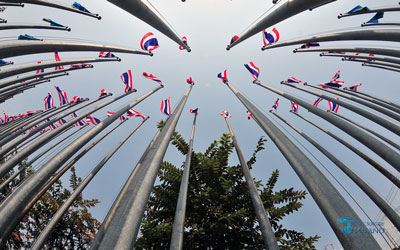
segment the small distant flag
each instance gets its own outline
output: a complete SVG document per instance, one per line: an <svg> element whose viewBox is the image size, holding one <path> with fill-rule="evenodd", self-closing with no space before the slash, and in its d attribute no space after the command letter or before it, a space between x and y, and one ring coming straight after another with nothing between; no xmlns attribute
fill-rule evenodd
<svg viewBox="0 0 400 250"><path fill-rule="evenodd" d="M58 121L60 125L62 125L68 122L64 119L62 118Z"/></svg>
<svg viewBox="0 0 400 250"><path fill-rule="evenodd" d="M114 58L116 57L113 53L109 52L100 52L99 55L99 57L108 58Z"/></svg>
<svg viewBox="0 0 400 250"><path fill-rule="evenodd" d="M114 113L115 115L115 112L107 111L107 117L109 117L113 115Z"/></svg>
<svg viewBox="0 0 400 250"><path fill-rule="evenodd" d="M160 84L161 85L162 85L162 81L157 77L152 74L148 74L145 72L143 72L142 75L146 78L154 81Z"/></svg>
<svg viewBox="0 0 400 250"><path fill-rule="evenodd" d="M298 104L292 101L290 101L291 105L291 111L295 113L298 113L298 108L299 110Z"/></svg>
<svg viewBox="0 0 400 250"><path fill-rule="evenodd" d="M101 121L101 120L90 115L87 115L86 118L86 122L89 123L93 123L91 124L96 125L102 122Z"/></svg>
<svg viewBox="0 0 400 250"><path fill-rule="evenodd" d="M53 19L47 18L43 18L43 21L50 23L50 26L63 27L68 27L66 26L61 24L52 20Z"/></svg>
<svg viewBox="0 0 400 250"><path fill-rule="evenodd" d="M53 130L58 128L58 125L55 123L49 125L50 130Z"/></svg>
<svg viewBox="0 0 400 250"><path fill-rule="evenodd" d="M109 94L105 89L101 89L99 97L107 96Z"/></svg>
<svg viewBox="0 0 400 250"><path fill-rule="evenodd" d="M248 63L250 64L244 64L244 65L246 68L250 73L254 79L254 80L258 80L258 78L260 73L260 69L256 66L255 66L253 62Z"/></svg>
<svg viewBox="0 0 400 250"><path fill-rule="evenodd" d="M186 36L183 36L182 38L182 42L187 46L188 45ZM184 50L184 47L180 45L179 48L180 50Z"/></svg>
<svg viewBox="0 0 400 250"><path fill-rule="evenodd" d="M140 44L142 49L150 52L158 48L159 48L159 46L157 38L155 38L153 33L149 32L150 33L145 34L143 38L142 37L141 42Z"/></svg>
<svg viewBox="0 0 400 250"><path fill-rule="evenodd" d="M279 105L279 98L277 98L274 103L270 111L270 112L275 111L276 112Z"/></svg>
<svg viewBox="0 0 400 250"><path fill-rule="evenodd" d="M77 2L75 2L72 4L72 8L74 8L87 13L92 13L90 12L83 6Z"/></svg>
<svg viewBox="0 0 400 250"><path fill-rule="evenodd" d="M232 118L231 114L227 111L225 110L221 112L220 115L226 118Z"/></svg>
<svg viewBox="0 0 400 250"><path fill-rule="evenodd" d="M36 74L43 73L44 72L44 68L40 68L42 69L37 69L36 72ZM41 61L37 61L37 64L41 64L43 62ZM43 76L39 77L42 78L43 78Z"/></svg>
<svg viewBox="0 0 400 250"><path fill-rule="evenodd" d="M121 78L121 79L126 86L124 91L126 92L124 93L128 93L128 92L133 90L133 85L132 74L131 70L127 70L129 71L127 72L122 73Z"/></svg>
<svg viewBox="0 0 400 250"><path fill-rule="evenodd" d="M59 52L54 52L56 62L57 61L61 61L60 57L58 53ZM59 70L64 69L64 66L57 66L56 65L55 70L61 69Z"/></svg>
<svg viewBox="0 0 400 250"><path fill-rule="evenodd" d="M36 38L27 34L23 35L19 35L18 40L36 40L40 41L41 39Z"/></svg>
<svg viewBox="0 0 400 250"><path fill-rule="evenodd" d="M338 112L339 106L339 105L333 102L329 101L328 102L330 110L336 113ZM339 98L335 98L338 100L339 100Z"/></svg>
<svg viewBox="0 0 400 250"><path fill-rule="evenodd" d="M54 87L56 88L60 101L60 106L70 103L68 102L67 93L59 87L57 86Z"/></svg>
<svg viewBox="0 0 400 250"><path fill-rule="evenodd" d="M347 12L347 14L355 13L357 12L368 11L370 10L367 6L363 7L359 5L355 6L354 8Z"/></svg>
<svg viewBox="0 0 400 250"><path fill-rule="evenodd" d="M345 82L341 81L336 80L340 78L340 70L338 70L333 77L328 83L319 84L319 86L326 88L332 87L341 88L344 83Z"/></svg>
<svg viewBox="0 0 400 250"><path fill-rule="evenodd" d="M5 122L4 120L1 116L0 118L0 124L6 123Z"/></svg>
<svg viewBox="0 0 400 250"><path fill-rule="evenodd" d="M367 62L373 62L376 60L369 58L365 60L369 61ZM374 54L371 53L367 56L374 57Z"/></svg>
<svg viewBox="0 0 400 250"><path fill-rule="evenodd" d="M139 112L132 109L129 109L126 113L127 116L130 117L142 117L140 118L145 119L146 117L148 117L143 114Z"/></svg>
<svg viewBox="0 0 400 250"><path fill-rule="evenodd" d="M54 104L52 92L48 92L48 95L44 98L45 106L45 110L49 109L54 107Z"/></svg>
<svg viewBox="0 0 400 250"><path fill-rule="evenodd" d="M377 12L370 20L365 23L374 24L379 22L379 18L380 19L384 17L384 12Z"/></svg>
<svg viewBox="0 0 400 250"><path fill-rule="evenodd" d="M81 120L77 122L76 121L75 126L82 127L86 125L86 122L83 120ZM74 118L78 117L76 113L74 111L71 115L73 119Z"/></svg>
<svg viewBox="0 0 400 250"><path fill-rule="evenodd" d="M223 83L224 83L228 82L227 75L227 70L224 70L224 72L218 74L217 77L221 79L222 79Z"/></svg>
<svg viewBox="0 0 400 250"><path fill-rule="evenodd" d="M188 77L190 78L186 78L188 79L186 80L188 84L194 84L194 82L192 78L193 77Z"/></svg>
<svg viewBox="0 0 400 250"><path fill-rule="evenodd" d="M271 33L266 32L265 28L262 33L263 33L263 40L264 46L271 45L269 44L275 43L279 41L280 35L277 29L274 26Z"/></svg>
<svg viewBox="0 0 400 250"><path fill-rule="evenodd" d="M247 111L247 119L250 120L252 116L251 112Z"/></svg>
<svg viewBox="0 0 400 250"><path fill-rule="evenodd" d="M324 100L320 97L319 97L314 101L313 106L318 107L318 104Z"/></svg>
<svg viewBox="0 0 400 250"><path fill-rule="evenodd" d="M4 66L9 65L14 63L10 61L6 61L2 59L0 59L0 66Z"/></svg>
<svg viewBox="0 0 400 250"><path fill-rule="evenodd" d="M356 92L358 88L358 87L362 85L362 83L358 83L360 84L356 84L345 88L346 89L351 90Z"/></svg>
<svg viewBox="0 0 400 250"><path fill-rule="evenodd" d="M168 99L162 100L161 105L161 109L160 107L161 112L169 116L170 115L171 115L170 99L170 96Z"/></svg>
<svg viewBox="0 0 400 250"><path fill-rule="evenodd" d="M310 48L313 47L317 47L321 45L317 42L309 42L311 43L306 43L302 45L301 45L300 49Z"/></svg>
<svg viewBox="0 0 400 250"><path fill-rule="evenodd" d="M302 81L293 77L291 77L287 79L286 82L289 83L302 83Z"/></svg>
<svg viewBox="0 0 400 250"><path fill-rule="evenodd" d="M235 35L231 38L230 44L234 43L235 41L239 39L239 36Z"/></svg>
<svg viewBox="0 0 400 250"><path fill-rule="evenodd" d="M85 63L82 63L78 64L72 64L71 63L70 68L78 69L87 68L89 68L93 66L90 64Z"/></svg>
<svg viewBox="0 0 400 250"><path fill-rule="evenodd" d="M196 109L189 109L189 112L195 114L197 117L198 113L198 108L194 108Z"/></svg>

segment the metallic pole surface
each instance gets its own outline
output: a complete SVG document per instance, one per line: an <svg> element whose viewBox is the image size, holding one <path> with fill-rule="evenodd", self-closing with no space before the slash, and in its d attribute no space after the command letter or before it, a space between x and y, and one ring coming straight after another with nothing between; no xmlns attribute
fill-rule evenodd
<svg viewBox="0 0 400 250"><path fill-rule="evenodd" d="M365 182L355 173L336 157L306 134L297 128L292 124L284 119L280 116L275 113L273 113L275 116L294 130L315 147L322 153L330 160L339 168L369 197L381 210L388 218L400 232L400 217L392 207L382 198Z"/></svg>
<svg viewBox="0 0 400 250"><path fill-rule="evenodd" d="M381 69L387 70L395 72L400 72L400 69L386 66L372 65L374 64L363 63L362 66L371 67Z"/></svg>
<svg viewBox="0 0 400 250"><path fill-rule="evenodd" d="M264 244L266 249L270 250L274 249L279 250L278 244L273 231L265 209L257 188L254 182L254 180L251 174L246 161L243 153L240 147L236 137L230 124L227 117L224 117L231 135L232 139L234 145L242 168L243 174L246 180L253 205L255 212L257 216L260 228L262 232Z"/></svg>
<svg viewBox="0 0 400 250"><path fill-rule="evenodd" d="M359 95L369 97L377 100L388 104L399 109L400 109L400 104L395 103L391 101L384 99L383 98L372 95L358 90L357 92L352 91L345 88L342 90L345 91L347 93L357 93L357 96L360 97Z"/></svg>
<svg viewBox="0 0 400 250"><path fill-rule="evenodd" d="M155 89L147 93L141 97L120 109L114 114L95 126L84 135L73 142L61 152L49 161L36 172L32 175L17 189L6 199L0 207L0 245L4 245L10 234L21 217L20 213L29 203L31 199L36 193L58 169L64 163L83 146L122 115L130 109L163 87L161 85Z"/></svg>
<svg viewBox="0 0 400 250"><path fill-rule="evenodd" d="M342 61L357 62L366 63L376 65L386 66L394 68L396 68L400 69L400 65L391 63L387 63L375 61L367 60L360 60L349 58L342 58Z"/></svg>
<svg viewBox="0 0 400 250"><path fill-rule="evenodd" d="M188 89L177 106L167 121L159 136L154 143L154 145L143 160L136 176L131 182L126 182L124 186L124 191L121 203L114 213L107 231L105 233L103 239L100 244L99 249L106 250L112 249L127 250L133 249L140 226L144 213L145 208L149 198L165 153L169 144L172 135L174 131L193 85L193 83Z"/></svg>
<svg viewBox="0 0 400 250"><path fill-rule="evenodd" d="M336 1L337 0L291 0L293 1L288 1L278 7L273 11L263 18L252 25L235 41L231 44L227 46L227 50L235 46L241 42L245 40L267 28L302 12L307 10L316 8L323 5Z"/></svg>
<svg viewBox="0 0 400 250"><path fill-rule="evenodd" d="M382 174L386 177L394 184L399 188L400 188L400 180L385 168L378 163L370 157L343 139L341 138L314 122L309 119L302 116L297 113L293 113L296 115L327 134L348 148L352 151L357 155L363 159L376 169Z"/></svg>
<svg viewBox="0 0 400 250"><path fill-rule="evenodd" d="M67 27L50 26L46 25L39 25L21 24L9 24L5 25L1 25L0 27L0 30L8 30L13 29L11 30L18 29L45 29L56 30L67 31L71 31L71 29Z"/></svg>
<svg viewBox="0 0 400 250"><path fill-rule="evenodd" d="M396 23L393 22L389 23L362 23L361 26L362 27L379 26L400 26L400 23Z"/></svg>
<svg viewBox="0 0 400 250"><path fill-rule="evenodd" d="M192 153L195 128L197 116L197 112L194 117L190 139L183 172L180 187L178 199L176 207L173 227L170 246L170 250L180 250L183 248L184 228L184 223L186 211L187 198L188 194L188 190L190 171Z"/></svg>
<svg viewBox="0 0 400 250"><path fill-rule="evenodd" d="M395 64L400 64L400 59L385 57L377 55L378 56L358 55L345 54L331 53L321 53L320 56L323 57L340 57L344 58L342 60L345 58L356 58L363 59L380 61L387 62Z"/></svg>
<svg viewBox="0 0 400 250"><path fill-rule="evenodd" d="M64 214L67 210L95 176L108 161L119 149L141 126L145 121L149 119L147 116L143 121L132 130L126 137L121 140L119 144L114 147L111 152L106 155L96 166L82 182L77 186L75 190L67 200L61 206L54 215L46 227L42 231L36 240L31 249L32 250L38 250L42 249L48 238L51 233Z"/></svg>
<svg viewBox="0 0 400 250"><path fill-rule="evenodd" d="M365 132L355 126L316 107L308 103L301 99L277 89L271 87L267 85L263 84L259 82L254 83L273 92L295 102L306 109L310 112L320 117L334 125L354 138L366 146L390 164L397 170L400 171L400 154L382 142ZM321 95L322 98L325 98L325 95ZM334 101L333 97L331 101Z"/></svg>
<svg viewBox="0 0 400 250"><path fill-rule="evenodd" d="M15 132L19 130L22 130L24 127L31 128L31 127L26 126L39 118L40 116L45 115L46 112L42 111L44 110L40 110L40 111L30 116L25 119L23 119L19 122L13 126L12 126L1 132L0 133L1 139L3 135L4 137L13 132Z"/></svg>
<svg viewBox="0 0 400 250"><path fill-rule="evenodd" d="M358 47L332 47L324 48L314 47L312 48L302 49L300 48L294 49L293 53L302 52L327 52L331 51L336 52L346 52L363 53L368 54L383 55L395 57L400 57L400 50L394 49L378 48Z"/></svg>
<svg viewBox="0 0 400 250"><path fill-rule="evenodd" d="M343 234L342 227L338 222L341 218L351 218L361 222L361 220L340 193L329 181L308 157L271 121L255 106L240 93L229 83L226 84L252 115L253 118L272 140L292 167L315 201L341 243L345 249L360 250L364 250L369 249L373 250L381 248L370 233L362 234Z"/></svg>
<svg viewBox="0 0 400 250"><path fill-rule="evenodd" d="M400 7L389 7L385 8L380 8L367 10L363 10L351 13L342 13L338 15L338 19L345 17L354 16L356 15L367 14L381 12L395 12L400 11Z"/></svg>

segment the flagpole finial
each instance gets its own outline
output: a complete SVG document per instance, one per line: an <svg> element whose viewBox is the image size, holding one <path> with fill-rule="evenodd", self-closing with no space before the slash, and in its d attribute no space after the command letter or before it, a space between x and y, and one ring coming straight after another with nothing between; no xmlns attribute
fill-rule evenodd
<svg viewBox="0 0 400 250"><path fill-rule="evenodd" d="M96 16L98 20L101 20L102 17L98 14L94 15Z"/></svg>
<svg viewBox="0 0 400 250"><path fill-rule="evenodd" d="M67 27L66 28L66 29L69 33L71 30L71 28Z"/></svg>
<svg viewBox="0 0 400 250"><path fill-rule="evenodd" d="M151 56L155 55L151 52L149 52L149 55Z"/></svg>
<svg viewBox="0 0 400 250"><path fill-rule="evenodd" d="M121 62L122 59L118 57L117 56L117 61L120 62Z"/></svg>
<svg viewBox="0 0 400 250"><path fill-rule="evenodd" d="M293 53L299 52L298 51L298 49L296 47L293 51Z"/></svg>
<svg viewBox="0 0 400 250"><path fill-rule="evenodd" d="M231 45L227 45L226 50L229 51L231 47L229 46Z"/></svg>

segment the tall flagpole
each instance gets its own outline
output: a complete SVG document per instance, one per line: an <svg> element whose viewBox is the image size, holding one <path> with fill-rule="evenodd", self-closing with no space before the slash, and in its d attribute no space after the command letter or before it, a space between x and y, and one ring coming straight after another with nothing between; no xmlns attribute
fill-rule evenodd
<svg viewBox="0 0 400 250"><path fill-rule="evenodd" d="M95 176L108 161L119 149L144 123L150 117L147 117L138 125L124 138L113 148L111 152L106 155L96 166L83 181L79 184L71 195L57 211L52 218L46 227L42 231L36 240L31 249L32 250L40 250L46 242L51 233L64 214L67 210Z"/></svg>
<svg viewBox="0 0 400 250"><path fill-rule="evenodd" d="M25 29L47 29L52 30L69 31L67 32L71 31L71 28L67 27L51 26L45 25L41 25L23 24L8 24L6 25L2 25L0 26L0 30L6 30Z"/></svg>
<svg viewBox="0 0 400 250"><path fill-rule="evenodd" d="M372 65L374 64L363 63L362 66L377 68L391 71L396 72L400 72L400 69L386 66Z"/></svg>
<svg viewBox="0 0 400 250"><path fill-rule="evenodd" d="M191 161L195 128L197 116L197 111L194 116L194 117L190 139L187 153L186 158L184 169L182 176L179 193L175 214L173 227L170 246L170 250L181 250L183 247L184 227L184 223L186 211L187 198L188 194L188 188L190 172Z"/></svg>
<svg viewBox="0 0 400 250"><path fill-rule="evenodd" d="M243 174L246 180L253 205L255 212L257 216L260 228L262 232L264 244L267 250L271 250L276 249L274 250L279 250L278 244L273 231L265 209L262 201L259 194L253 178L251 174L243 153L241 149L231 126L229 122L227 117L225 115L225 120L231 135L232 139L234 145L242 168Z"/></svg>
<svg viewBox="0 0 400 250"><path fill-rule="evenodd" d="M369 60L360 60L349 58L342 58L342 61L355 62L360 62L364 64L368 64L384 66L390 67L398 69L400 69L400 65L398 64L388 63L376 61L372 61L370 60L374 60L372 56L371 58L373 59Z"/></svg>
<svg viewBox="0 0 400 250"><path fill-rule="evenodd" d="M320 56L323 57L333 57L352 58L365 59L369 60L373 60L391 63L396 65L398 67L400 63L400 59L393 58L376 55L371 56L367 55L352 55L348 54L332 53L321 53Z"/></svg>
<svg viewBox="0 0 400 250"><path fill-rule="evenodd" d="M400 7L388 7L384 8L381 8L365 10L358 11L350 13L342 13L338 15L338 19L345 17L353 16L357 15L373 13L382 12L396 12L400 11Z"/></svg>
<svg viewBox="0 0 400 250"><path fill-rule="evenodd" d="M142 219L144 214L145 208L149 198L160 167L171 137L174 131L193 85L192 83L172 114L170 116L160 134L154 143L154 145L143 160L136 176L126 182L123 188L125 192L121 193L117 199L122 196L120 203L109 223L108 228L104 235L103 239L100 244L99 249L104 250L114 249L125 250L132 249L135 243Z"/></svg>
<svg viewBox="0 0 400 250"><path fill-rule="evenodd" d="M228 82L226 84L252 115L253 118L261 128L262 128L275 144L292 167L303 183L311 195L330 225L332 229L345 249L362 250L370 249L373 250L381 248L370 233L362 234L343 234L342 227L338 222L341 218L350 218L361 221L359 217L338 191L320 171L310 159L272 122L255 106L240 93Z"/></svg>
<svg viewBox="0 0 400 250"><path fill-rule="evenodd" d="M363 53L368 54L383 55L395 57L400 57L400 50L396 49L381 48L365 47L325 47L319 48L321 47L313 47L311 48L298 48L293 50L294 53L301 52L328 52L332 51L337 52L346 52Z"/></svg>

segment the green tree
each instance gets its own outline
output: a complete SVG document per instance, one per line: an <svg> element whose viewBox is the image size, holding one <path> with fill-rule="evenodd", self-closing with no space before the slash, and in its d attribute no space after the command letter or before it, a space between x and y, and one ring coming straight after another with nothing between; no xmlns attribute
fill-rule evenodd
<svg viewBox="0 0 400 250"><path fill-rule="evenodd" d="M249 194L247 185L243 177L241 166L228 166L228 160L233 150L230 134L223 134L220 139L213 141L204 153L192 153L189 189L184 235L184 249L263 249L264 246L261 233ZM178 194L183 170L164 160L159 173L160 184L154 187L146 211L145 217L142 223L141 234L136 244L136 249L169 249ZM315 249L313 243L317 241L319 236L306 237L303 233L287 229L282 226L281 221L285 216L294 212L302 207L301 200L305 199L307 191L297 191L292 188L275 191L274 189L279 177L279 170L274 170L269 180L264 184L260 181L255 181L265 208L268 212L270 220L281 249ZM181 135L175 132L172 139L172 143L184 156L188 151L188 145ZM256 154L264 149L265 138L260 138L253 154L247 163L250 169L256 161ZM165 123L161 122L160 127Z"/></svg>

